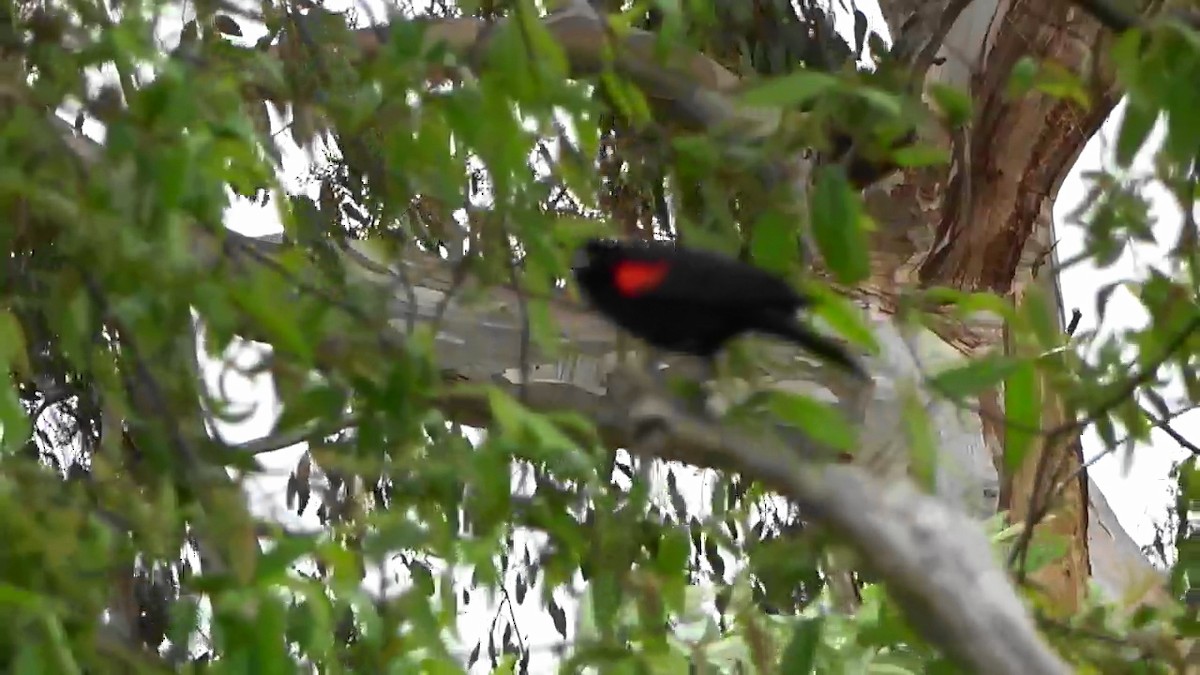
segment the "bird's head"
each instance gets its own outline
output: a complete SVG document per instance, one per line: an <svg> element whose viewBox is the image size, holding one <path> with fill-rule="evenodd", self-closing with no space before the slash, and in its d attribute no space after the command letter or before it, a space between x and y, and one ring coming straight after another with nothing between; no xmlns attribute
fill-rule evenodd
<svg viewBox="0 0 1200 675"><path fill-rule="evenodd" d="M577 277L588 272L604 269L614 263L619 255L618 243L613 240L592 238L588 240L577 249L572 259L572 271Z"/></svg>

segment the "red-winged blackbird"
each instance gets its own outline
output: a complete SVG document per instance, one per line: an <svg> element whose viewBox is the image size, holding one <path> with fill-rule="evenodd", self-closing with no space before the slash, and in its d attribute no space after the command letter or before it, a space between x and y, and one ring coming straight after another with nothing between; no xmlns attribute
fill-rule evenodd
<svg viewBox="0 0 1200 675"><path fill-rule="evenodd" d="M591 239L578 250L573 261L573 274L595 309L627 331L658 349L701 356L709 360L728 340L749 331L773 335L792 342L858 376L867 377L859 364L839 346L798 322L797 312L810 304L810 299L800 295L784 281L761 269L715 253L684 248L665 241L631 242Z"/></svg>

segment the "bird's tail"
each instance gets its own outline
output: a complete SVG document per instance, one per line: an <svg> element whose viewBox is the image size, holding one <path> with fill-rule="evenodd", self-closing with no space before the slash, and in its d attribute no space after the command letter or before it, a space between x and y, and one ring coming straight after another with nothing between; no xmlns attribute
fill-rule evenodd
<svg viewBox="0 0 1200 675"><path fill-rule="evenodd" d="M838 366L861 379L870 379L862 365L842 347L832 340L816 332L791 316L780 314L772 314L762 320L756 328L761 332L785 339L796 344L811 353Z"/></svg>

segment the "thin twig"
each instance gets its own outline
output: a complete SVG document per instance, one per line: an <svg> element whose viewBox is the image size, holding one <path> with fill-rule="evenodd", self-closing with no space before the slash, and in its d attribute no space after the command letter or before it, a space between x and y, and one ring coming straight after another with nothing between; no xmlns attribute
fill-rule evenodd
<svg viewBox="0 0 1200 675"><path fill-rule="evenodd" d="M509 269L510 281L517 290L518 311L521 328L519 339L519 356L520 382L518 386L518 397L522 404L527 404L527 393L531 370L531 327L529 318L528 303L525 293L521 292L521 285L517 267L516 253L509 245ZM502 230L506 240L512 241L505 226Z"/></svg>
<svg viewBox="0 0 1200 675"><path fill-rule="evenodd" d="M465 283L469 275L471 265L470 261L474 258L475 253L473 248L467 251L454 265L451 278L451 284L435 307L431 324L435 335L439 332L450 304L457 293Z"/></svg>
<svg viewBox="0 0 1200 675"><path fill-rule="evenodd" d="M91 274L81 270L85 286L91 299L97 306L104 321L115 328L119 336L118 343L127 350L138 380L149 390L149 401L154 413L166 427L167 433L179 456L187 461L191 470L199 471L206 466L197 453L184 439L178 427L174 422L175 417L165 406L167 399L158 382L147 366L133 335L112 311L99 285ZM137 383L134 377L126 373L126 384L132 395L137 389Z"/></svg>
<svg viewBox="0 0 1200 675"><path fill-rule="evenodd" d="M303 442L307 442L341 432L356 425L357 417L350 415L335 423L324 425L315 424L285 432L266 436L232 446L231 449L241 453L257 455L281 450Z"/></svg>
<svg viewBox="0 0 1200 675"><path fill-rule="evenodd" d="M1165 432L1182 447L1188 450L1195 456L1200 457L1200 446L1198 446L1183 436L1171 426L1170 421L1159 417L1150 411L1144 410L1147 415L1155 423L1155 427Z"/></svg>
<svg viewBox="0 0 1200 675"><path fill-rule="evenodd" d="M1100 405L1090 410L1085 418L1065 423L1052 430L1049 435L1055 435L1080 430L1102 415L1106 414L1124 402L1136 392L1138 388L1147 383L1155 377L1158 371L1183 345L1200 327L1200 311L1197 311L1189 322L1165 345L1161 355L1144 368L1109 398L1104 400Z"/></svg>
<svg viewBox="0 0 1200 675"><path fill-rule="evenodd" d="M1125 436L1084 462L1056 486L1053 492L1056 494L1062 491L1072 481L1078 478L1105 457L1111 454L1130 440L1130 436ZM1168 416L1156 419L1153 428L1161 428L1180 416L1199 409L1200 405L1195 405L1171 412Z"/></svg>

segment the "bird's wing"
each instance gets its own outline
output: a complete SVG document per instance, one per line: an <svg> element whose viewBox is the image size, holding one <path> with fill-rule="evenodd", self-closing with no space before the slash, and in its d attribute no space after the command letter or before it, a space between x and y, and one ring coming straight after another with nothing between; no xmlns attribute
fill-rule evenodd
<svg viewBox="0 0 1200 675"><path fill-rule="evenodd" d="M654 293L662 297L676 297L689 300L702 299L704 303L725 306L749 303L793 310L807 304L807 300L784 280L760 268L723 256L703 251L689 251L688 256L673 258L669 271Z"/></svg>

